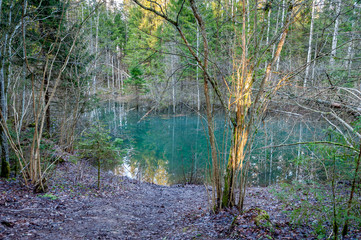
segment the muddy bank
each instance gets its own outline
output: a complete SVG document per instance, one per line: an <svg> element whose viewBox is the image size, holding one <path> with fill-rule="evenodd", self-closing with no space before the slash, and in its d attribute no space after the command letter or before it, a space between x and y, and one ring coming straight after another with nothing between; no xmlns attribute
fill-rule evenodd
<svg viewBox="0 0 361 240"><path fill-rule="evenodd" d="M0 181L0 239L268 239L314 239L310 229L306 226L296 228L292 226L282 211L281 203L271 194L267 188L250 188L247 194L245 212L242 216L235 210L224 211L215 216L209 210L207 192L204 186L189 185L163 186L140 182L106 173L102 174L102 190L97 190L95 169L85 163L72 164L67 162L59 165L50 182L50 191L45 194L34 194L30 188L21 185L21 180ZM265 210L270 219L261 217L260 209Z"/></svg>

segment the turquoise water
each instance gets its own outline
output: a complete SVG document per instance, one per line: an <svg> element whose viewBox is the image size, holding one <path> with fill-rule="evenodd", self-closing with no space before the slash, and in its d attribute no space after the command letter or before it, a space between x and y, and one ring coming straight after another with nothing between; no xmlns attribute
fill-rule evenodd
<svg viewBox="0 0 361 240"><path fill-rule="evenodd" d="M151 113L143 121L138 122L145 112L138 112L125 103L108 102L102 107L91 113L92 117L96 117L106 124L113 136L124 140L123 148L127 149L123 159L123 164L113 169L116 174L124 175L144 181L165 185L189 182L190 183L202 183L210 168L210 153L208 144L205 117L194 113L182 114L167 114ZM323 131L324 125L316 121L302 121L300 117L276 114L277 116L267 117L259 127L255 136L249 158L251 162L249 174L250 181L253 185L264 186L281 181L291 181L297 173L296 158L309 153L307 147L290 146L279 148L262 148L266 146L299 142L325 139ZM228 151L230 144L230 133L224 123L224 117L221 113L215 116L215 133L217 140L217 146L220 159L224 160L228 158Z"/></svg>

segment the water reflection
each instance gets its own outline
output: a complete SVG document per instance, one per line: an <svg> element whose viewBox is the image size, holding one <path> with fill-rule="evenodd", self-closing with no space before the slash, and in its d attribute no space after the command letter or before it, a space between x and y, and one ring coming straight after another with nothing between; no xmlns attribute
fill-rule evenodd
<svg viewBox="0 0 361 240"><path fill-rule="evenodd" d="M89 114L90 119L95 116L106 124L113 136L124 139L124 148L129 149L123 160L124 164L115 168L114 173L149 182L164 185L188 182L193 183L200 183L204 181L205 173L209 170L210 156L207 138L205 119L195 114L180 114L176 115L162 114L155 114L148 116L143 122L137 123L144 113L135 111L129 104L109 101L102 107ZM310 154L310 150L304 146L288 146L280 148L263 148L269 146L292 143L302 141L321 140L325 138L322 132L323 124L316 122L306 122L294 117L268 117L257 130L252 146L252 151L249 157L251 162L250 173L250 182L254 185L263 186L281 181L289 181L293 179L303 177L296 162L302 155ZM220 158L224 160L228 158L228 149L230 145L230 135L224 123L224 116L220 115L215 117L215 132Z"/></svg>

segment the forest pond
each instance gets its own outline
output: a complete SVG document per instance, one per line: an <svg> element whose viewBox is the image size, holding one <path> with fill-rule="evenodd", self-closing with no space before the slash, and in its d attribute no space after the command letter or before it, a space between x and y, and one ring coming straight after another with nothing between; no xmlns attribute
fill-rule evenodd
<svg viewBox="0 0 361 240"><path fill-rule="evenodd" d="M142 111L137 111L128 104L109 101L97 109L87 114L89 119L97 119L104 124L114 138L120 138L124 140L123 144L124 152L122 164L117 166L113 170L115 174L123 175L143 181L164 185L169 185L181 183L202 183L209 172L210 167L210 153L208 144L205 118L195 113L172 114L162 113L152 113L139 122L146 112ZM297 160L311 151L307 145L297 145L274 148L265 148L265 146L286 145L291 143L321 140L326 139L325 124L316 120L305 120L297 114L278 114L269 114L260 125L254 138L250 160L250 168L249 175L250 183L255 186L265 186L282 181L290 182L297 175ZM219 156L222 162L227 159L230 145L230 132L224 124L225 119L223 114L217 114L215 118L215 131Z"/></svg>

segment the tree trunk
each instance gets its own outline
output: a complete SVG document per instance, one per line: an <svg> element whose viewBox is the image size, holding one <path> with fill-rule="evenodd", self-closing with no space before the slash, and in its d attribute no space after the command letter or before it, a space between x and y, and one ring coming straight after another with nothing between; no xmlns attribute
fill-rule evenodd
<svg viewBox="0 0 361 240"><path fill-rule="evenodd" d="M318 51L318 33L316 36L315 49L314 54L314 58L312 66L312 73L311 75L312 85L314 85L315 75L316 66Z"/></svg>
<svg viewBox="0 0 361 240"><path fill-rule="evenodd" d="M200 111L200 95L199 78L199 66L197 61L196 74L196 78L197 94L197 110ZM197 50L196 48L197 52L197 57L199 57L199 28L197 25Z"/></svg>
<svg viewBox="0 0 361 240"><path fill-rule="evenodd" d="M112 66L112 89L114 92L115 84L115 77L114 62L114 57L112 54L111 59L112 63L111 68Z"/></svg>
<svg viewBox="0 0 361 240"><path fill-rule="evenodd" d="M234 75L235 87L236 108L236 123L233 130L233 140L225 178L225 183L222 200L222 207L231 207L235 205L235 191L239 172L243 170L243 166L245 153L244 151L248 139L249 129L246 128L246 116L251 103L251 89L252 73L253 75L252 67L249 68L247 61L248 49L246 25L246 2L243 0L242 3L243 12L242 25L241 41L242 47L242 52L240 66L235 66L236 74ZM235 37L238 33L235 27ZM234 65L237 64L235 56Z"/></svg>
<svg viewBox="0 0 361 240"><path fill-rule="evenodd" d="M331 53L330 62L331 68L334 67L335 63L336 52L338 37L339 20L339 16L341 11L341 6L342 0L337 0L336 7L336 16L334 30L333 34L332 43Z"/></svg>
<svg viewBox="0 0 361 240"><path fill-rule="evenodd" d="M346 218L343 228L342 232L342 236L345 237L347 235L348 229L348 223L349 219L348 217L350 213L352 206L352 202L356 187L357 178L361 161L361 142L360 144L358 157L355 162L356 165L354 175L352 181L352 183L350 195L347 206L346 215L345 219Z"/></svg>
<svg viewBox="0 0 361 240"><path fill-rule="evenodd" d="M24 83L22 94L22 95L21 114L19 122L17 131L20 133L22 126L23 121L25 114L25 110L26 92L26 64L24 60L23 62L22 70L23 72L23 77L22 75L23 81L23 85ZM23 59L27 58L26 57L26 52L24 48L25 48L25 41L23 44ZM24 14L26 14L27 4L27 0L25 0L24 3ZM24 24L23 29L23 35L25 36L26 34L25 21L22 23ZM24 38L25 40L25 37Z"/></svg>
<svg viewBox="0 0 361 240"><path fill-rule="evenodd" d="M176 112L176 87L175 70L175 57L172 53L171 58L171 69L172 89L172 96L173 114L177 113ZM172 52L176 51L175 50L174 44L173 42L171 46Z"/></svg>
<svg viewBox="0 0 361 240"><path fill-rule="evenodd" d="M196 19L202 35L203 43L203 55L204 57L203 62L204 92L206 104L207 123L209 138L211 147L212 165L213 190L214 207L216 211L220 207L220 203L222 191L219 173L220 169L219 169L217 149L216 148L216 141L214 133L213 119L212 108L210 100L210 97L208 83L209 80L207 75L208 61L208 52L209 54L208 43L205 28L203 20L199 14L196 6L194 0L189 0L193 13Z"/></svg>
<svg viewBox="0 0 361 240"><path fill-rule="evenodd" d="M278 8L276 20L276 26L274 34L275 36L278 32L279 18L279 17L281 9L280 5ZM275 52L276 48L276 44L275 42L272 48L272 57L273 59Z"/></svg>
<svg viewBox="0 0 361 240"><path fill-rule="evenodd" d="M270 27L271 19L270 20L271 12L272 12L271 9L268 12L267 23L267 27L266 42L266 46L268 46L269 42L270 31ZM268 64L267 59L265 62L265 70Z"/></svg>
<svg viewBox="0 0 361 240"><path fill-rule="evenodd" d="M285 25L283 24L284 22L285 10L286 6L285 5L285 0L283 0L282 3L282 11L281 22L281 26ZM276 71L278 72L279 69L280 57L278 57L276 65Z"/></svg>
<svg viewBox="0 0 361 240"><path fill-rule="evenodd" d="M5 133L5 129L1 128L0 127L1 141L1 177L6 178L8 178L10 174L9 153L8 142L7 137ZM1 111L3 119L0 119L4 124L6 124L7 118L7 107L5 91L5 81L4 70L5 58L2 58L0 70L0 99ZM0 52L0 58L2 57Z"/></svg>
<svg viewBox="0 0 361 240"><path fill-rule="evenodd" d="M46 108L45 119L45 130L50 136L51 130L51 118L50 103L47 109ZM49 92L49 85L48 76L49 75L45 74L44 84L44 88L45 96L44 95L45 104L46 106L49 102L50 95ZM46 71L46 70L47 69L43 70Z"/></svg>
<svg viewBox="0 0 361 240"><path fill-rule="evenodd" d="M352 20L351 30L350 39L351 37L350 42L348 48L346 60L346 66L348 74L347 76L348 80L350 77L352 66L353 59L354 53L354 35L353 31L354 31L355 20ZM356 15L355 9L353 12L353 15Z"/></svg>
<svg viewBox="0 0 361 240"><path fill-rule="evenodd" d="M106 64L108 67L111 66L110 59L111 59L109 50L107 50L106 53ZM110 79L109 75L110 75L107 71L106 75L107 73L107 87L109 91L110 85Z"/></svg>
<svg viewBox="0 0 361 240"><path fill-rule="evenodd" d="M99 25L99 15L100 11L98 10L96 22L96 28L95 45L95 61L94 65L95 69L95 73L93 77L93 91L94 95L96 93L97 77L97 64L98 58L97 60L98 52L98 41Z"/></svg>
<svg viewBox="0 0 361 240"><path fill-rule="evenodd" d="M289 26L291 23L291 17L293 17L293 7L291 3L289 6L289 15L283 28L283 31L280 38L272 60L268 65L258 88L259 88L258 92L253 100L251 100L252 92L252 86L255 67L256 66L249 63L249 58L247 49L248 45L246 29L246 13L245 0L242 1L243 12L241 39L242 47L242 54L239 65L235 69L237 70L233 77L235 83L233 95L235 99L234 104L236 104L236 120L233 124L234 126L232 147L230 153L229 161L225 178L225 185L223 193L222 204L223 207L230 207L234 205L235 201L236 180L240 178L240 192L239 196L238 207L242 210L245 191L245 179L247 168L247 164L245 164L245 154L249 145L247 145L250 135L252 126L256 117L258 116L260 107L266 108L267 104L267 100L263 100L266 102L261 102L264 95L266 84L270 81L271 71L273 67L277 62L283 47L288 31ZM236 55L234 58L234 65L238 64L237 57Z"/></svg>
<svg viewBox="0 0 361 240"><path fill-rule="evenodd" d="M314 18L315 4L315 0L313 0L312 3L311 21L310 26L309 42L308 49L307 60L306 65L305 76L303 85L304 89L307 85L307 81L308 82L311 60L312 44L313 32Z"/></svg>
<svg viewBox="0 0 361 240"><path fill-rule="evenodd" d="M301 171L302 169L300 168L301 164L300 165L301 159L301 144L299 144L298 147L297 158L296 175L296 181L301 180L302 180L302 176ZM302 128L303 130L302 126L303 126L301 122L300 124L299 134L299 138L298 142L302 142Z"/></svg>
<svg viewBox="0 0 361 240"><path fill-rule="evenodd" d="M7 120L7 116L8 110L6 94L5 83L5 74L4 70L5 66L5 61L6 57L5 57L7 46L8 37L8 33L6 31L5 38L3 45L3 49L0 49L0 60L1 58L0 67L0 102L2 117L0 120L4 124L6 124ZM0 176L4 178L8 178L10 174L9 152L8 141L5 131L6 130L1 127L0 126L1 146L1 171ZM0 14L2 10L2 2L0 2Z"/></svg>
<svg viewBox="0 0 361 240"><path fill-rule="evenodd" d="M119 77L119 84L118 89L121 90L122 88L122 72L120 68L120 65L121 59L119 55L118 62L118 66L117 64L118 71L119 75L118 73Z"/></svg>
<svg viewBox="0 0 361 240"><path fill-rule="evenodd" d="M273 184L272 183L272 171L273 165L272 167L273 163L273 148L271 148L270 151L270 161L269 176L269 185ZM270 138L271 143L270 143L272 147L273 143L273 134L271 131L271 140Z"/></svg>

